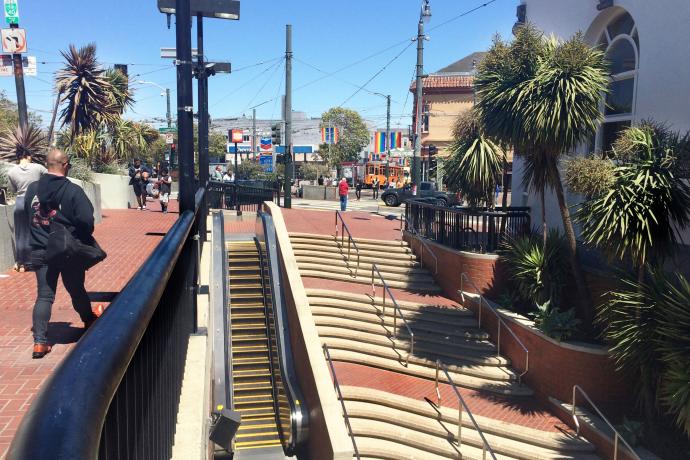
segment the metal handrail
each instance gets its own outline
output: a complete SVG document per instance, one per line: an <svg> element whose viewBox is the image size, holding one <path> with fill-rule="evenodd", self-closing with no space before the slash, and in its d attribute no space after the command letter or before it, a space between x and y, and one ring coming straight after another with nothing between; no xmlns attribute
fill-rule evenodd
<svg viewBox="0 0 690 460"><path fill-rule="evenodd" d="M342 394L327 344L324 343L323 346L324 354L328 362L336 391L338 398L341 403L341 405L346 426L348 430L348 433L352 441L353 446L356 459L360 460L360 457L354 434L353 433Z"/></svg>
<svg viewBox="0 0 690 460"><path fill-rule="evenodd" d="M351 233L340 212L341 211L336 211L335 220L335 239L337 244L339 232L338 229L338 220L340 219L341 223L341 227L340 231L341 241L340 245L341 251L344 246L344 240L345 234L347 231L348 239L348 243L347 258L346 262L347 268L351 271L350 265L351 251L351 246L356 251L357 257L357 264L356 264L354 277L357 278L358 271L360 264L360 251Z"/></svg>
<svg viewBox="0 0 690 460"><path fill-rule="evenodd" d="M529 350L502 318L500 314L488 303L476 285L466 272L461 273L460 288L458 292L461 296L464 303L464 294L463 283L466 279L474 288L479 297L478 310L478 315L479 329L482 325L482 304L483 302L496 317L498 326L497 339L497 357L501 352L501 335L502 325L509 332L518 344L525 352L525 370L518 376L518 380L521 384L522 377L529 371Z"/></svg>
<svg viewBox="0 0 690 460"><path fill-rule="evenodd" d="M614 447L613 460L617 460L619 448L619 440L622 441L634 458L638 460L641 460L639 456L629 444L620 434L603 414L579 385L573 385L572 417L576 426L576 433L579 438L580 432L580 425L576 410L576 393L579 391L598 415L608 426L614 432Z"/></svg>
<svg viewBox="0 0 690 460"><path fill-rule="evenodd" d="M403 314L393 294L390 290L379 270L377 265L373 262L372 267L371 281L372 289L372 302L375 298L375 279L374 274L377 273L383 287L382 298L382 314L385 322L386 296L386 291L393 303L394 309L394 324L393 337L397 339L397 318L398 312L408 332L410 339L410 346L406 360L405 366L409 366L409 358L414 352L414 334Z"/></svg>
<svg viewBox="0 0 690 460"><path fill-rule="evenodd" d="M457 439L459 449L462 445L462 420L463 408L468 415L475 429L479 435L483 443L482 450L482 459L485 460L486 456L487 450L493 459L496 460L496 456L471 412L464 399L460 393L456 385L451 377L445 364L441 363L438 358L436 361L435 387L437 396L437 406L440 411L441 407L441 395L439 387L439 370L442 369L449 383L452 387L459 401L458 414L458 428Z"/></svg>
<svg viewBox="0 0 690 460"><path fill-rule="evenodd" d="M420 242L422 246L422 250L420 252L420 262L423 267L424 248L426 249L432 257L435 263L435 274L438 275L438 259L432 250L426 238L422 237L416 229L412 223L405 219L406 227L412 230L406 230L415 235ZM401 213L401 242L402 240L403 225L402 223L403 219L403 215Z"/></svg>

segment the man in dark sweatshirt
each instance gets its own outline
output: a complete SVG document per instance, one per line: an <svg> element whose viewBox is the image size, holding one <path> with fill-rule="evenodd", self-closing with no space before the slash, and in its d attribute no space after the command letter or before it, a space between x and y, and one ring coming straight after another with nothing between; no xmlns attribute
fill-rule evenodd
<svg viewBox="0 0 690 460"><path fill-rule="evenodd" d="M32 329L34 338L33 359L41 358L51 351L51 346L47 340L47 331L57 286L58 275L62 275L62 281L72 300L73 307L79 314L87 329L95 320L96 316L91 309L90 301L84 286L85 276L85 269L75 264L60 268L46 264L45 255L50 227L50 222L57 222L69 229L73 236L86 244L93 244L94 239L92 235L94 228L93 207L82 189L67 179L70 164L67 155L61 151L56 149L49 151L46 162L47 172L38 181L31 184L26 192L25 207L26 213L30 217L32 258L37 280L37 297L33 312L33 325Z"/></svg>

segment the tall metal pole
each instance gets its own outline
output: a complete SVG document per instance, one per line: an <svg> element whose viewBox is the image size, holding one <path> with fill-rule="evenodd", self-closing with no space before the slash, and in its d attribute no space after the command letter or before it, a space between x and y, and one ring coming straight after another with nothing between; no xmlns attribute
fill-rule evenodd
<svg viewBox="0 0 690 460"><path fill-rule="evenodd" d="M412 182L418 185L420 181L420 177L422 141L421 137L422 129L423 97L423 62L424 32L424 26L423 19L421 16L418 24L417 47L416 82L416 87L415 104L416 110L415 123L415 138L413 159L412 168Z"/></svg>
<svg viewBox="0 0 690 460"><path fill-rule="evenodd" d="M385 170L387 183L388 183L390 174L389 167L390 158L391 152L390 146L391 142L390 124L391 112L390 113L391 107L391 96L387 94L386 98L387 102L387 112L386 135L386 165Z"/></svg>
<svg viewBox="0 0 690 460"><path fill-rule="evenodd" d="M292 27L289 23L286 27L286 52L285 97L285 180L284 203L284 208L291 208L291 183L294 176L294 170L292 138Z"/></svg>
<svg viewBox="0 0 690 460"><path fill-rule="evenodd" d="M22 55L18 53L12 54L16 89L19 120L19 125L24 132L28 126L28 119L23 70ZM11 24L9 28L18 28L18 24Z"/></svg>
<svg viewBox="0 0 690 460"><path fill-rule="evenodd" d="M167 110L166 116L167 120L167 127L170 128L172 127L171 103L170 96L170 89L166 88Z"/></svg>
<svg viewBox="0 0 690 460"><path fill-rule="evenodd" d="M190 4L190 0L176 0L176 33L177 99L178 139L180 187L179 194L180 212L188 211L194 211L194 158L192 72L192 66Z"/></svg>
<svg viewBox="0 0 690 460"><path fill-rule="evenodd" d="M257 146L256 145L256 110L254 107L252 117L252 139L251 143L252 153L252 157L253 161L256 161Z"/></svg>
<svg viewBox="0 0 690 460"><path fill-rule="evenodd" d="M197 17L198 81L198 109L199 127L198 131L199 167L199 184L203 187L207 187L209 179L209 126L208 103L208 78L205 68L203 42L203 16L199 13ZM201 241L206 241L206 226L207 202L206 198L202 203L200 212L202 216L199 222L199 232Z"/></svg>

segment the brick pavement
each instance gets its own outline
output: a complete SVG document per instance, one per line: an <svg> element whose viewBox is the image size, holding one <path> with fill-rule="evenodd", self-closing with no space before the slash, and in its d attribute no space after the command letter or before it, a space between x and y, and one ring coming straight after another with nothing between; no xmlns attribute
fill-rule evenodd
<svg viewBox="0 0 690 460"><path fill-rule="evenodd" d="M570 431L567 427L544 406L535 399L503 397L498 395L461 388L460 392L474 414L544 431L555 432ZM340 384L372 388L420 400L429 398L435 401L435 389L432 381L409 375L352 363L336 362L336 373ZM346 212L344 218L354 237L400 241L399 221L385 218L367 213ZM335 226L334 213L292 209L283 211L288 231L333 235ZM303 277L305 288L319 288L361 294L371 294L371 286L340 281ZM449 307L456 307L457 303L441 295L422 294L401 289L391 289L396 299ZM451 386L444 383L441 387L443 406L457 408L458 403ZM380 295L380 286L376 292Z"/></svg>
<svg viewBox="0 0 690 460"><path fill-rule="evenodd" d="M59 282L48 334L49 341L54 344L53 351L40 361L31 359L32 338L30 329L33 303L35 299L36 282L34 273L17 273L10 270L0 275L0 313L3 319L0 325L0 459L5 458L7 450L21 419L43 382L67 354L83 332L81 320L72 308L69 296ZM150 209L146 211L130 210L103 210L103 222L95 227L95 237L108 255L105 261L87 272L86 285L94 306L99 303L106 306L136 272L178 217L176 201L171 201L169 215L161 214L157 203L149 203Z"/></svg>

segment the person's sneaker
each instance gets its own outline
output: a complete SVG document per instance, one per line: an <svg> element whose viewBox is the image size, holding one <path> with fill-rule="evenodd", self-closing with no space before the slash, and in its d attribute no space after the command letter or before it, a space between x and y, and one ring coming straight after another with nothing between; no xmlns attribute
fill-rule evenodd
<svg viewBox="0 0 690 460"><path fill-rule="evenodd" d="M139 210L141 211L143 209L142 206L139 206L138 209Z"/></svg>
<svg viewBox="0 0 690 460"><path fill-rule="evenodd" d="M92 311L95 316L94 318L85 322L84 323L84 329L87 329L91 327L99 317L103 314L104 310L104 308L102 304L98 304L97 306L92 308Z"/></svg>
<svg viewBox="0 0 690 460"><path fill-rule="evenodd" d="M45 344L35 343L33 347L32 358L33 359L40 359L42 358L50 352L52 348L50 345Z"/></svg>
<svg viewBox="0 0 690 460"><path fill-rule="evenodd" d="M144 204L143 209L143 210L147 210L147 208Z"/></svg>

